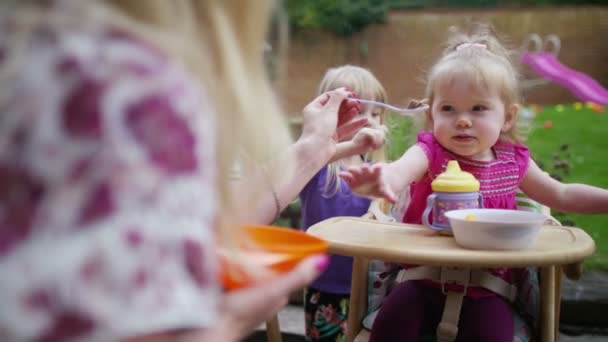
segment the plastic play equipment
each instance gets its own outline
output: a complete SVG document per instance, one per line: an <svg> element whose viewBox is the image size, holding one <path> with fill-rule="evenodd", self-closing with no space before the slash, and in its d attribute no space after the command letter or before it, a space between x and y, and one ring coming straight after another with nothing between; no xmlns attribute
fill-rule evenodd
<svg viewBox="0 0 608 342"><path fill-rule="evenodd" d="M535 34L531 34L527 39L524 50L521 55L521 62L530 66L537 74L546 79L556 83L570 90L576 97L585 102L591 102L601 105L608 105L608 90L588 75L572 69L562 64L557 58L560 46L560 42L559 37L552 35L546 36L544 45L541 38ZM534 43L534 50L528 50L527 47L530 43ZM547 48L553 46L553 52Z"/></svg>

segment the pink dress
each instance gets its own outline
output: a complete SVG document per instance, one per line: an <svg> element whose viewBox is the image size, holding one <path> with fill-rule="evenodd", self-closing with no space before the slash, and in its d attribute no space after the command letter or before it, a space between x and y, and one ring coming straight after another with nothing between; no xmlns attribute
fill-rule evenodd
<svg viewBox="0 0 608 342"><path fill-rule="evenodd" d="M421 132L418 136L417 145L423 149L429 161L429 169L424 178L410 187L411 200L403 218L403 222L422 224L422 214L425 208L427 197L432 193L431 184L435 177L444 171L449 160L457 160L462 170L473 174L480 182L480 191L483 197L484 208L516 209L516 192L528 168L530 155L527 147L523 145L500 140L492 147L496 158L495 160L485 162L473 160L458 156L443 148L435 138L431 132ZM502 268L490 270L493 274L501 277L509 282L513 282L511 269ZM474 296L478 295L491 294L487 290L479 288L469 289L468 293Z"/></svg>
<svg viewBox="0 0 608 342"><path fill-rule="evenodd" d="M210 326L216 318L220 289L217 279L215 244L216 191L215 184L215 126L208 100L185 72L153 47L130 35L96 24L62 27L51 20L37 27L19 51L9 51L6 42L14 38L8 17L2 16L0 20L0 68L1 72L0 117L0 341L58 341L62 340L107 341L156 332Z"/></svg>

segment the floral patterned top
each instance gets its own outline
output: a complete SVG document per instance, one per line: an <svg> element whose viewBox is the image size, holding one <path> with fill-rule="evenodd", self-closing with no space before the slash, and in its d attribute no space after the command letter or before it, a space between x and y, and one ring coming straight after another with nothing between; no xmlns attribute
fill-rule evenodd
<svg viewBox="0 0 608 342"><path fill-rule="evenodd" d="M0 22L0 178L0 341L25 340L54 341L62 340L107 341L168 330L209 326L216 317L220 289L217 279L214 224L216 212L214 120L208 100L185 72L152 46L129 34L102 26L70 28L47 21L35 29L18 51L8 51L8 43L16 37L3 15Z"/></svg>

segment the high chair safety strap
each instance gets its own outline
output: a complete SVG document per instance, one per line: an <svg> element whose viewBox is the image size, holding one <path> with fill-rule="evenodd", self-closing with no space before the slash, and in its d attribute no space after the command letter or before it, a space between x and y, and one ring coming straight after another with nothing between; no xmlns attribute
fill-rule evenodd
<svg viewBox="0 0 608 342"><path fill-rule="evenodd" d="M430 280L445 284L446 277L454 280L450 283L462 285L466 279L469 286L483 287L502 296L511 302L514 301L517 295L517 287L507 282L503 279L483 270L449 267L427 266L420 266L412 268L399 270L396 280L398 283L409 280Z"/></svg>
<svg viewBox="0 0 608 342"><path fill-rule="evenodd" d="M437 328L436 334L438 342L450 342L455 341L458 333L458 325L461 308L465 292L446 291L446 299L441 321Z"/></svg>
<svg viewBox="0 0 608 342"><path fill-rule="evenodd" d="M451 342L455 340L458 333L458 323L463 299L469 286L476 286L483 287L496 293L506 298L511 302L515 299L517 292L517 288L500 278L495 276L488 272L479 270L472 270L468 268L424 266L419 266L414 268L402 269L398 274L396 280L398 283L410 280L421 280L425 279L440 282L442 287L442 291L446 297L442 319L438 326L436 334L438 342ZM445 284L463 285L462 291L455 291L447 290Z"/></svg>
<svg viewBox="0 0 608 342"><path fill-rule="evenodd" d="M515 301L517 294L517 287L514 285L509 283L503 279L492 274L486 271L476 270L471 270L471 284L474 284L474 286L480 286L500 295L511 302Z"/></svg>

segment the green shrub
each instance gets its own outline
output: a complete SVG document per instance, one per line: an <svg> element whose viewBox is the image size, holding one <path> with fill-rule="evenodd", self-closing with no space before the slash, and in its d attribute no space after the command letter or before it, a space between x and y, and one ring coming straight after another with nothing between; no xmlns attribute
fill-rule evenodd
<svg viewBox="0 0 608 342"><path fill-rule="evenodd" d="M295 29L304 28L319 28L328 29L342 36L348 36L361 31L371 24L384 22L389 9L443 8L504 8L566 5L574 5L591 4L606 5L606 0L536 0L532 1L524 0L462 0L458 1L438 0L305 0L285 0L290 25Z"/></svg>
<svg viewBox="0 0 608 342"><path fill-rule="evenodd" d="M371 24L384 21L388 8L388 3L383 0L311 0L307 1L295 0L287 0L286 5L290 23L295 28L325 28L343 36L348 36L361 31Z"/></svg>
<svg viewBox="0 0 608 342"><path fill-rule="evenodd" d="M417 133L422 129L424 118L421 116L414 117L397 115L390 115L387 124L389 131L387 139L386 153L387 159L393 161L397 159L411 146L416 143Z"/></svg>

